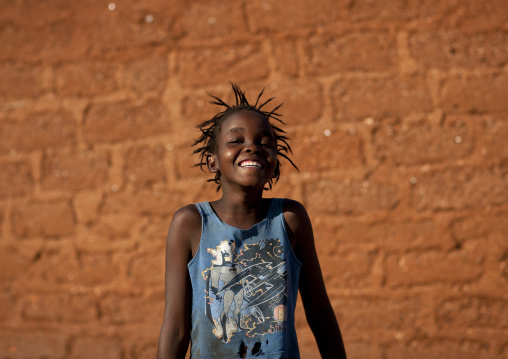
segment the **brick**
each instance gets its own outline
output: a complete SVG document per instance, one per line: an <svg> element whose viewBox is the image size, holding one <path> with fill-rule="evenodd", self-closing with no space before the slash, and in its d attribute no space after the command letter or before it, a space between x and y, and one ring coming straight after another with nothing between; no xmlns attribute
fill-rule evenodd
<svg viewBox="0 0 508 359"><path fill-rule="evenodd" d="M18 204L13 207L11 215L11 228L14 235L18 237L31 237L35 236L50 237L59 237L73 234L75 229L74 219L71 206L67 201L45 201L43 202L31 202L24 204Z"/></svg>
<svg viewBox="0 0 508 359"><path fill-rule="evenodd" d="M375 359L383 359L383 353L380 347L374 343L370 342L362 341L352 341L348 340L350 341L346 341L346 351L348 359L362 359L366 358ZM343 336L346 336L346 333L343 333Z"/></svg>
<svg viewBox="0 0 508 359"><path fill-rule="evenodd" d="M325 132L318 133L315 128L314 131L305 130L294 135L295 140L290 142L292 145L294 154L290 156L302 172L313 172L317 171L322 172L332 171L338 169L356 167L361 167L364 161L362 147L362 140L358 134L351 134L342 130L328 129L329 132ZM281 162L286 162L282 158Z"/></svg>
<svg viewBox="0 0 508 359"><path fill-rule="evenodd" d="M336 115L336 119L340 121L356 121L365 119L367 117L377 118L394 117L403 117L412 114L429 113L432 109L432 104L429 92L426 84L424 80L416 77L406 78L378 77L374 78L345 78L335 83L332 89L331 95L333 110Z"/></svg>
<svg viewBox="0 0 508 359"><path fill-rule="evenodd" d="M21 252L16 248L5 245L0 246L0 263L2 263L0 274L0 279L2 283L6 283L17 280L20 273L24 273L30 266L30 260Z"/></svg>
<svg viewBox="0 0 508 359"><path fill-rule="evenodd" d="M157 357L157 351L158 353L157 347L157 343L151 343L143 346L139 349L135 350L135 358L142 359L149 359Z"/></svg>
<svg viewBox="0 0 508 359"><path fill-rule="evenodd" d="M476 132L480 138L479 141L480 153L490 157L493 156L503 159L508 158L508 146L506 146L505 140L508 135L508 121L501 118L488 118L481 120Z"/></svg>
<svg viewBox="0 0 508 359"><path fill-rule="evenodd" d="M348 1L318 0L311 3L303 0L298 0L292 1L290 5L273 0L253 1L248 3L246 12L249 22L250 27L255 31L276 31L290 29L299 29L307 27L324 26L334 23L336 20L345 15L345 9L348 4Z"/></svg>
<svg viewBox="0 0 508 359"><path fill-rule="evenodd" d="M100 216L97 224L93 228L96 235L100 238L105 238L112 239L110 238L126 239L130 238L131 234L138 222L137 223L138 217L130 213L119 213L117 214L104 214Z"/></svg>
<svg viewBox="0 0 508 359"><path fill-rule="evenodd" d="M178 208L188 204L182 191L174 190L169 191L157 189L143 189L133 194L128 194L120 193L108 195L105 200L104 205L101 210L100 214L123 213L127 210L139 215L154 215L158 216L173 215ZM192 186L196 189L195 185Z"/></svg>
<svg viewBox="0 0 508 359"><path fill-rule="evenodd" d="M244 45L232 45L225 47L194 50L184 50L178 54L179 80L182 86L188 86L207 85L219 83L225 83L229 80L238 83L263 79L267 77L269 73L268 58L263 52L261 46L255 43Z"/></svg>
<svg viewBox="0 0 508 359"><path fill-rule="evenodd" d="M137 296L129 296L113 294L103 299L100 304L101 312L105 321L116 324L149 323L154 323L161 320L164 312L163 301L153 298L148 298ZM132 308L137 308L136 310L132 310Z"/></svg>
<svg viewBox="0 0 508 359"><path fill-rule="evenodd" d="M172 151L173 165L174 166L173 170L175 175L177 179L202 178L203 180L206 178L211 178L213 177L208 171L205 164L203 167L203 171L198 167L193 166L199 162L199 154L192 155L192 151L197 147L192 147L185 145L187 146L180 146L176 148Z"/></svg>
<svg viewBox="0 0 508 359"><path fill-rule="evenodd" d="M479 297L462 297L460 298L453 298L447 299L438 304L436 312L436 322L443 328L470 328L474 327L493 328L508 328L508 311L506 300L496 300Z"/></svg>
<svg viewBox="0 0 508 359"><path fill-rule="evenodd" d="M346 179L345 181L335 180L319 180L311 185L306 185L304 190L308 203L308 211L314 213L347 214L359 214L364 212L377 211L379 210L386 211L393 209L398 203L399 199L399 192L397 186L390 184L371 181L365 181L355 180L351 182Z"/></svg>
<svg viewBox="0 0 508 359"><path fill-rule="evenodd" d="M304 47L304 51L306 56L304 64L304 70L307 74L315 76L330 75L347 71L371 71L373 72L392 71L397 62L397 48L394 34L383 32L355 32L350 34L340 35L316 36L305 42Z"/></svg>
<svg viewBox="0 0 508 359"><path fill-rule="evenodd" d="M0 151L4 153L8 153L12 151L25 151L44 150L50 148L69 146L75 145L78 124L71 112L61 111L59 112L34 112L20 118L8 118L0 123Z"/></svg>
<svg viewBox="0 0 508 359"><path fill-rule="evenodd" d="M486 31L496 29L502 29L506 22L506 18L508 17L508 8L503 0L495 0L486 2L474 0L466 0L455 3L454 10L445 20L447 21L442 25L458 28L468 32L481 31Z"/></svg>
<svg viewBox="0 0 508 359"><path fill-rule="evenodd" d="M502 296L498 288L506 286L508 270L506 264L508 249L508 241L506 241L506 235L508 228L508 223L506 219L507 209L499 211L485 211L471 215L456 219L450 223L450 230L454 239L458 243L455 245L468 251L477 253L477 255L485 258L484 270L485 274L478 283L472 283L469 289L469 293L490 298L496 299Z"/></svg>
<svg viewBox="0 0 508 359"><path fill-rule="evenodd" d="M389 222L369 223L349 221L333 232L333 237L340 238L340 243L350 243L355 245L366 244L374 244L385 251L392 252L403 252L408 250L437 248L450 249L454 246L455 242L450 235L442 232L438 223L434 220L413 220L402 222Z"/></svg>
<svg viewBox="0 0 508 359"><path fill-rule="evenodd" d="M422 309L423 303L422 299L417 296L407 297L408 298L384 297L337 297L332 300L332 305L336 313L344 313L340 323L341 329L344 333L351 332L364 332L374 330L378 331L395 330L400 330L405 328L417 326L424 318L424 314Z"/></svg>
<svg viewBox="0 0 508 359"><path fill-rule="evenodd" d="M0 292L0 304L1 302L0 311L0 323L4 321L7 321L13 317L15 313L15 307L16 305L15 298L12 293L4 292ZM2 278L2 282L4 283L4 278ZM0 257L1 259L1 254Z"/></svg>
<svg viewBox="0 0 508 359"><path fill-rule="evenodd" d="M36 321L57 323L58 322L68 322L75 323L91 321L97 318L97 310L93 299L88 295L81 294L77 295L70 295L66 293L59 293L51 294L31 294L23 301L22 308L23 319Z"/></svg>
<svg viewBox="0 0 508 359"><path fill-rule="evenodd" d="M74 23L69 19L66 19L35 27L22 26L18 24L8 23L0 28L0 41L3 45L0 60L12 60L21 61L29 63L36 63L41 61L53 63L67 60L77 60L84 57L87 50L87 46L86 33L78 31Z"/></svg>
<svg viewBox="0 0 508 359"><path fill-rule="evenodd" d="M483 213L462 218L452 221L450 228L454 237L458 240L462 242L473 239L479 239L483 240L490 236L499 235L504 236L508 231L508 221L506 221L507 215L506 210L495 213L490 212L487 216Z"/></svg>
<svg viewBox="0 0 508 359"><path fill-rule="evenodd" d="M97 104L92 106L87 113L83 130L86 139L91 142L116 142L137 139L164 134L169 134L171 127L168 117L168 112L164 105L157 101L153 100L146 101L148 102L133 105L129 102L106 104Z"/></svg>
<svg viewBox="0 0 508 359"><path fill-rule="evenodd" d="M472 209L479 209L506 204L508 196L508 190L506 184L507 171L505 167L485 168L460 167L458 168L449 168L425 172L417 176L417 183L411 187L410 194L410 206L417 210L449 210Z"/></svg>
<svg viewBox="0 0 508 359"><path fill-rule="evenodd" d="M339 287L352 287L357 288L366 286L365 282L371 271L375 257L373 253L370 253L366 250L357 250L343 249L336 247L330 250L326 250L321 241L317 241L316 245L318 248L320 264L327 286L332 288Z"/></svg>
<svg viewBox="0 0 508 359"><path fill-rule="evenodd" d="M397 165L402 164L413 165L432 162L440 162L463 158L471 153L473 146L473 126L469 118L454 117L446 119L442 124L423 119L419 121L404 121L393 124L381 124L374 134L375 157L382 160L395 163Z"/></svg>
<svg viewBox="0 0 508 359"><path fill-rule="evenodd" d="M107 180L110 160L108 152L98 151L87 151L81 152L60 152L46 153L42 162L42 184L43 188L51 190L59 189L72 190L72 191L100 186Z"/></svg>
<svg viewBox="0 0 508 359"><path fill-rule="evenodd" d="M90 56L99 58L117 56L121 51L153 47L165 43L169 43L181 35L181 31L173 31L173 24L178 13L178 2L170 3L160 3L152 2L140 4L135 2L116 4L116 8L113 12L108 10L107 3L98 3L93 7L86 8L76 13L77 23L77 29L87 34L90 42Z"/></svg>
<svg viewBox="0 0 508 359"><path fill-rule="evenodd" d="M29 163L25 161L0 161L0 166L2 169L0 172L0 198L11 197L15 197L27 195L33 191L33 172Z"/></svg>
<svg viewBox="0 0 508 359"><path fill-rule="evenodd" d="M483 67L498 67L503 65L508 59L508 52L505 48L505 45L508 41L508 34L504 32L498 31L486 33L476 33L472 34L456 31L449 31L445 32L428 32L416 33L410 36L408 41L409 53L416 62L426 67L444 69L458 68L477 69Z"/></svg>
<svg viewBox="0 0 508 359"><path fill-rule="evenodd" d="M90 358L103 359L118 359L122 358L122 354L121 341L116 338L102 338L84 337L80 337L71 342L71 353L70 358L75 359L86 359Z"/></svg>
<svg viewBox="0 0 508 359"><path fill-rule="evenodd" d="M60 96L91 96L109 93L117 89L118 85L115 75L115 66L98 61L93 63L84 63L64 65L57 69L55 76L57 90Z"/></svg>
<svg viewBox="0 0 508 359"><path fill-rule="evenodd" d="M139 256L133 259L127 273L135 282L140 282L146 285L161 285L164 283L164 279L165 257L163 248L160 248L160 250Z"/></svg>
<svg viewBox="0 0 508 359"><path fill-rule="evenodd" d="M220 1L211 3L190 3L185 12L178 16L175 22L175 32L183 34L183 41L209 41L216 38L221 39L233 37L237 38L240 37L246 38L249 34L242 9L242 3L232 3L225 1Z"/></svg>
<svg viewBox="0 0 508 359"><path fill-rule="evenodd" d="M385 3L381 3L374 0L363 0L359 1L355 1L351 6L350 16L353 21L363 21L372 20L384 23L387 21L394 22L400 21L419 20L430 21L438 19L452 6L449 3L436 0L411 0L407 1L403 0L395 0Z"/></svg>
<svg viewBox="0 0 508 359"><path fill-rule="evenodd" d="M171 220L171 217L167 217L159 218L150 218L148 222L140 229L140 236L146 240L153 240L159 243L166 238Z"/></svg>
<svg viewBox="0 0 508 359"><path fill-rule="evenodd" d="M125 0L122 5L116 4L114 11L110 11L107 6L102 1L92 0L88 0L72 6L70 7L75 10L76 15L83 14L84 17L76 19L82 24L88 24L85 22L89 21L93 23L94 19L93 15L103 18L113 18L118 16L128 18L137 18L141 13L145 13L153 11L155 15L157 15L157 11L161 15L167 15L168 11L176 12L178 13L186 8L183 6L188 4L183 0L175 0L172 5L156 0L146 0L142 5L136 0ZM144 16L139 19L145 21L146 20ZM154 20L159 16L153 16ZM132 9L131 13L127 12Z"/></svg>
<svg viewBox="0 0 508 359"><path fill-rule="evenodd" d="M501 112L505 114L508 110L508 102L503 99L508 98L508 75L504 73L497 74L470 74L472 75L460 74L450 76L443 84L441 98L443 110L453 113L488 113L492 114Z"/></svg>
<svg viewBox="0 0 508 359"><path fill-rule="evenodd" d="M16 23L24 27L35 28L64 19L68 14L66 11L72 6L64 0L53 0L49 3L28 0L22 2L12 1L6 2L2 12L0 15L0 20L13 23Z"/></svg>
<svg viewBox="0 0 508 359"><path fill-rule="evenodd" d="M0 83L0 97L3 101L24 99L37 97L44 91L49 89L49 85L44 75L46 69L43 67L35 65L29 65L17 62L18 63L5 63L0 64L0 77L2 80Z"/></svg>
<svg viewBox="0 0 508 359"><path fill-rule="evenodd" d="M130 62L124 65L120 72L120 83L122 87L129 89L139 94L146 94L151 92L162 93L166 86L168 78L168 64L165 58L160 56L156 57L144 58Z"/></svg>
<svg viewBox="0 0 508 359"><path fill-rule="evenodd" d="M428 251L417 253L408 253L401 255L391 255L386 258L386 282L391 287L421 285L425 285L433 283L463 283L479 278L483 272L482 264L483 256L465 251L455 251L448 253L437 251Z"/></svg>
<svg viewBox="0 0 508 359"><path fill-rule="evenodd" d="M130 147L124 157L123 175L125 180L141 187L149 186L155 182L164 182L166 178L166 174L164 162L165 153L167 150L160 144L155 144L157 145Z"/></svg>
<svg viewBox="0 0 508 359"><path fill-rule="evenodd" d="M89 252L91 253L81 253L79 257L79 261L81 265L80 271L77 277L77 280L84 283L96 285L98 284L109 283L115 280L119 273L119 265L112 261L110 253Z"/></svg>
<svg viewBox="0 0 508 359"><path fill-rule="evenodd" d="M506 245L500 245L500 242L506 237L501 237L499 241L496 242L490 241L479 243L477 246L480 250L487 246L489 246L486 257L485 270L485 274L478 282L474 282L464 288L469 290L472 295L488 297L489 298L499 298L500 294L499 288L504 288L508 283L507 279L508 271L505 258L500 259L498 258L504 256L504 253L502 254L496 251L502 248L506 251Z"/></svg>
<svg viewBox="0 0 508 359"><path fill-rule="evenodd" d="M15 359L61 358L64 358L66 352L67 336L63 333L48 330L36 332L26 331L12 330L8 332L0 332L0 356L4 358Z"/></svg>
<svg viewBox="0 0 508 359"><path fill-rule="evenodd" d="M277 97L265 108L270 110L279 104L283 103L283 106L276 112L282 114L281 118L288 126L281 126L275 121L271 121L278 127L282 127L286 132L293 126L301 124L310 124L315 122L321 117L324 105L323 102L323 88L319 85L314 83L296 82L282 82L277 84L278 88L275 96L266 91L262 99L267 99L274 96ZM254 91L249 91L251 101L254 102L254 97L258 90Z"/></svg>
<svg viewBox="0 0 508 359"><path fill-rule="evenodd" d="M195 141L192 140L198 136L199 132L196 128L200 123L212 118L217 113L221 111L219 106L208 104L211 99L204 91L196 94L194 93L188 95L183 98L181 102L182 123L179 127L181 133L189 132L192 136L187 136L189 145ZM218 93L218 91L213 91L212 94L221 98L223 98L225 93Z"/></svg>
<svg viewBox="0 0 508 359"><path fill-rule="evenodd" d="M298 47L296 41L278 41L273 44L273 50L274 52L273 59L276 65L276 71L282 75L293 78L297 77L301 63L300 54L299 56Z"/></svg>
<svg viewBox="0 0 508 359"><path fill-rule="evenodd" d="M264 197L279 198L291 198L302 202L301 183L296 180L297 179L290 175L297 171L290 168L287 162L282 164L281 172L281 176L278 182L274 183L271 191L264 191ZM204 194L206 195L206 191Z"/></svg>
<svg viewBox="0 0 508 359"><path fill-rule="evenodd" d="M439 337L432 337L428 338L411 340L409 344L405 344L391 345L387 350L387 357L395 359L401 359L410 358L415 359L438 358L461 359L475 359L479 358L486 359L497 359L499 356L489 354L489 345L481 341L465 340L457 340Z"/></svg>
<svg viewBox="0 0 508 359"><path fill-rule="evenodd" d="M102 199L102 194L98 192L93 192L84 192L76 193L73 200L73 206L78 222L85 223L89 223L95 221L97 217L97 213Z"/></svg>
<svg viewBox="0 0 508 359"><path fill-rule="evenodd" d="M74 283L80 279L81 267L74 247L69 245L63 245L47 250L41 251L40 255L34 263L33 272L37 274L36 279L39 281L43 280L46 283L51 285L60 284L70 284ZM58 267L58 271L54 269Z"/></svg>

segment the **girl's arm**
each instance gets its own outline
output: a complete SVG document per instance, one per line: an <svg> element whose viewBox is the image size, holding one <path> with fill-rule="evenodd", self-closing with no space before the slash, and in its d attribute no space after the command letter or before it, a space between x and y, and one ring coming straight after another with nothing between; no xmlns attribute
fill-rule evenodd
<svg viewBox="0 0 508 359"><path fill-rule="evenodd" d="M196 240L198 244L201 231L201 219L199 213L194 205L189 205L178 210L173 217L167 236L166 249L165 290L165 304L164 317L161 330L158 349L158 359L181 359L185 358L189 343L190 333L191 284L187 268L187 264L191 259Z"/></svg>
<svg viewBox="0 0 508 359"><path fill-rule="evenodd" d="M302 263L299 281L299 288L307 320L316 340L322 358L336 358L345 359L346 355L341 333L332 307L327 294L315 247L313 232L311 223L308 215L303 205L296 201L286 200L284 207L284 213L286 221L286 227L290 241L294 246L294 250L297 257Z"/></svg>

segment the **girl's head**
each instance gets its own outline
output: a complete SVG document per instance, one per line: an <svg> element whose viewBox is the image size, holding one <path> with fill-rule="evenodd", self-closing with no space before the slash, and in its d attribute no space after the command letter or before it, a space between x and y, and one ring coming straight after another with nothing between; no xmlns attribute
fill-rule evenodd
<svg viewBox="0 0 508 359"><path fill-rule="evenodd" d="M203 165L207 164L206 160L208 155L217 153L218 149L218 139L221 132L224 121L233 115L243 111L252 111L266 118L271 127L276 143L276 150L277 156L283 157L289 161L295 168L297 168L288 156L291 151L285 131L273 124L270 120L275 120L282 124L285 124L280 118L281 115L275 112L283 105L281 104L269 111L263 107L273 100L272 98L260 103L260 99L263 93L263 91L258 95L255 104L251 105L247 100L243 91L236 85L232 84L236 102L232 107L216 96L210 95L213 99L210 103L223 107L223 111L217 113L214 117L209 120L205 121L198 126L201 132L201 136L196 140L193 146L200 145L193 153L198 153L200 157L200 162L195 165L203 169ZM280 163L277 157L274 175L267 182L271 190L273 184L277 182L280 176ZM221 189L220 172L217 172L214 178L206 181L218 183L217 190Z"/></svg>

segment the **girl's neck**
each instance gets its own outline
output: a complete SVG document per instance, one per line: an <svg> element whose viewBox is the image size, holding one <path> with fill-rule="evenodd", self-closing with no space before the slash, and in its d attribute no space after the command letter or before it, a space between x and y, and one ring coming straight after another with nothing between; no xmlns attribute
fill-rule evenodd
<svg viewBox="0 0 508 359"><path fill-rule="evenodd" d="M216 213L223 222L238 228L247 229L263 220L267 214L269 201L262 200L262 191L257 193L233 193L223 192L222 197L218 200L210 203Z"/></svg>

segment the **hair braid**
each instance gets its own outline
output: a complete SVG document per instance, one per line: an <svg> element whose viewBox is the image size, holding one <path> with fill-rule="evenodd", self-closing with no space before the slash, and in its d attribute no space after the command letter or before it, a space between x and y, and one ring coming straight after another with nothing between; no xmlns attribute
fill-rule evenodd
<svg viewBox="0 0 508 359"><path fill-rule="evenodd" d="M226 108L209 119L203 122L196 127L201 131L201 135L195 141L192 146L199 146L193 152L193 154L198 154L200 159L198 163L193 166L199 166L203 171L203 166L206 165L206 156L217 152L218 148L217 140L224 120L233 114L243 110L247 110L256 112L268 119L273 130L276 142L276 149L277 155L282 157L289 161L294 168L298 170L297 166L293 162L288 155L293 153L288 142L289 138L285 134L287 133L279 127L272 124L269 119L277 120L280 124L286 125L281 119L281 115L276 112L283 104L280 104L270 111L266 111L262 108L272 101L274 97L268 99L259 105L264 89L258 95L254 105L249 104L244 92L238 85L231 83L235 98L235 105L231 106L216 96L209 94L212 99L209 103ZM280 162L278 158L273 178L268 181L269 189L280 179ZM220 173L217 173L214 178L206 180L209 182L215 182L217 185L217 191L221 188L220 177Z"/></svg>

